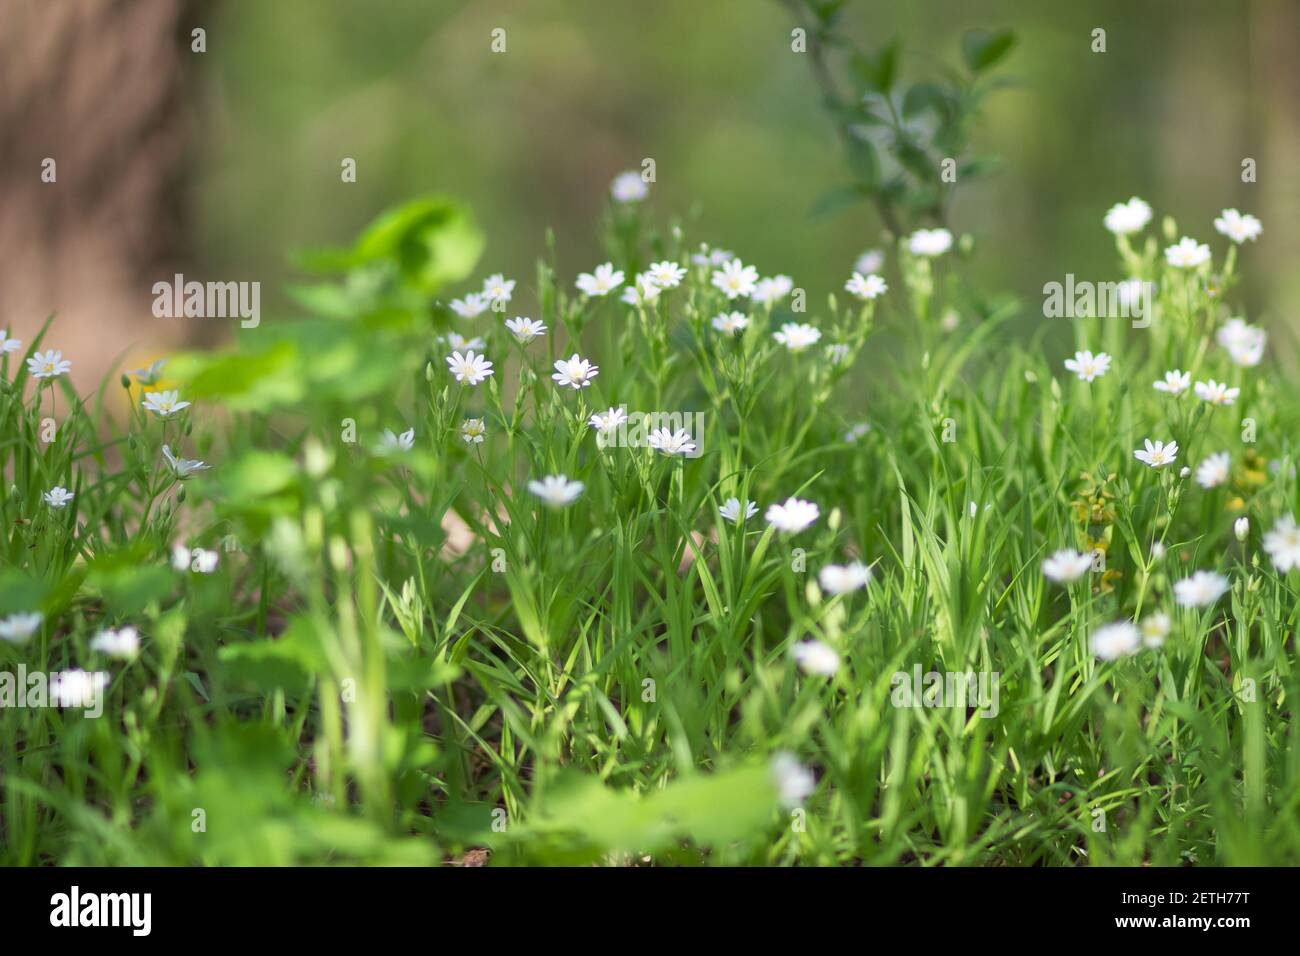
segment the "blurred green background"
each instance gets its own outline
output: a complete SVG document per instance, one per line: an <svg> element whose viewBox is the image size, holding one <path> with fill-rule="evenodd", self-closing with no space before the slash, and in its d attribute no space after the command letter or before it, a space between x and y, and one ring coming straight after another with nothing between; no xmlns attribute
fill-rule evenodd
<svg viewBox="0 0 1300 956"><path fill-rule="evenodd" d="M660 223L695 214L688 237L729 247L765 274L787 272L817 300L840 288L858 254L880 244L881 224L865 204L829 220L808 215L819 194L850 179L830 121L820 107L807 56L790 51L791 14L775 0L662 0L652 3L570 0L454 2L450 0L233 0L210 7L208 48L199 85L200 169L188 184L194 259L208 275L262 278L266 295L293 276L288 250L347 241L383 207L427 190L453 193L470 203L489 238L479 277L498 270L520 280L518 312L528 314L534 260L554 227L564 280L602 260L598 220L613 176L653 156L658 170L649 205ZM980 240L973 268L983 286L1022 295L1031 319L1038 315L1042 284L1072 272L1081 278L1117 278L1112 241L1100 222L1110 204L1138 194L1220 255L1227 242L1211 226L1220 209L1233 206L1261 217L1265 234L1245 255L1244 301L1275 334L1289 321L1299 280L1294 264L1300 205L1294 158L1300 154L1300 4L1293 0L1166 0L1090 2L1027 0L850 0L842 28L868 49L900 35L903 80L924 79L960 62L960 35L972 26L1013 28L1020 44L999 71L1019 82L993 98L975 134L974 151L1003 157L997 176L959 187L951 222ZM1258 183L1241 183L1242 157L1258 160ZM357 160L357 183L340 182L342 158ZM1090 51L1093 29L1107 30L1107 52ZM506 30L506 53L490 52L491 31Z"/></svg>

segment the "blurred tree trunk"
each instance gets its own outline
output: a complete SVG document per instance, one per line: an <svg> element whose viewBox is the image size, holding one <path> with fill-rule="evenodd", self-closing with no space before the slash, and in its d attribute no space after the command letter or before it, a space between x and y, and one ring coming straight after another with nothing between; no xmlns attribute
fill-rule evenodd
<svg viewBox="0 0 1300 956"><path fill-rule="evenodd" d="M4 264L0 293L0 325L28 343L50 311L59 314L44 344L61 349L74 366L74 379L81 388L95 384L118 356L141 358L180 338L173 321L152 316L151 283L171 274L184 236L182 190L194 127L194 79L204 54L190 52L190 32L201 5L185 0L6 0L0 11L0 259ZM54 160L54 183L41 180L46 159Z"/></svg>

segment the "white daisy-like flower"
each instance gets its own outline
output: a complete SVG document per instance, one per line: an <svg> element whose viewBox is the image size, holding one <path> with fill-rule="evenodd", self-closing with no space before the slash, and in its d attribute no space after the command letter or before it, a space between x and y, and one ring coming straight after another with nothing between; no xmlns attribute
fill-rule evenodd
<svg viewBox="0 0 1300 956"><path fill-rule="evenodd" d="M33 379L53 378L70 372L71 362L62 358L62 352L58 350L48 350L44 352L36 352L27 359L28 370Z"/></svg>
<svg viewBox="0 0 1300 956"><path fill-rule="evenodd" d="M821 331L812 325L792 322L783 324L782 328L773 334L774 339L792 352L799 352L809 347L819 341L821 337Z"/></svg>
<svg viewBox="0 0 1300 956"><path fill-rule="evenodd" d="M800 763L793 754L786 751L780 751L773 755L770 766L770 771L780 805L787 809L798 808L815 789L817 783L812 773Z"/></svg>
<svg viewBox="0 0 1300 956"><path fill-rule="evenodd" d="M136 379L138 384L146 386L155 384L161 377L161 369L166 363L167 359L159 359L152 363L147 367L134 370L128 374Z"/></svg>
<svg viewBox="0 0 1300 956"><path fill-rule="evenodd" d="M178 391L170 390L159 392L146 392L142 404L145 409L153 412L161 418L165 418L191 405L189 401L180 401Z"/></svg>
<svg viewBox="0 0 1300 956"><path fill-rule="evenodd" d="M460 317L464 319L475 318L491 307L491 300L485 296L478 293L469 293L462 299L455 299L450 302L449 307Z"/></svg>
<svg viewBox="0 0 1300 956"><path fill-rule="evenodd" d="M1248 240L1253 242L1262 232L1262 224L1258 218L1249 214L1243 214L1235 209L1224 209L1220 217L1214 219L1214 226L1219 233L1231 239L1234 243L1241 244Z"/></svg>
<svg viewBox="0 0 1300 956"><path fill-rule="evenodd" d="M1149 223L1152 217L1151 207L1145 201L1133 196L1128 202L1116 204L1109 209L1104 218L1105 229L1117 235L1127 235L1141 230Z"/></svg>
<svg viewBox="0 0 1300 956"><path fill-rule="evenodd" d="M818 506L812 502L791 497L782 504L774 504L769 507L765 515L765 521L779 531L793 534L803 531L817 520L820 514Z"/></svg>
<svg viewBox="0 0 1300 956"><path fill-rule="evenodd" d="M611 262L606 262L596 267L593 273L581 273L576 281L577 288L587 296L604 296L624 283L624 273L619 270L615 270Z"/></svg>
<svg viewBox="0 0 1300 956"><path fill-rule="evenodd" d="M686 430L680 429L673 431L666 427L652 430L647 439L647 444L653 449L667 456L683 456L695 451L696 445L691 436Z"/></svg>
<svg viewBox="0 0 1300 956"><path fill-rule="evenodd" d="M1198 267L1210 259L1211 253L1208 245L1202 244L1191 238L1185 236L1175 245L1165 248L1165 255L1167 263L1172 267L1181 269Z"/></svg>
<svg viewBox="0 0 1300 956"><path fill-rule="evenodd" d="M506 320L505 324L507 328L520 343L527 343L544 335L547 329L543 322L526 317L517 317L512 320Z"/></svg>
<svg viewBox="0 0 1300 956"><path fill-rule="evenodd" d="M1167 444L1161 441L1152 442L1150 439L1144 440L1145 450L1137 449L1134 453L1138 460L1154 468L1165 466L1171 463L1175 460L1178 450L1177 441L1171 441Z"/></svg>
<svg viewBox="0 0 1300 956"><path fill-rule="evenodd" d="M164 444L162 448L163 455L172 470L178 478L183 479L204 470L208 470L211 466L201 460L179 458L174 455L168 445Z"/></svg>
<svg viewBox="0 0 1300 956"><path fill-rule="evenodd" d="M119 629L106 629L99 632L90 642L90 649L118 659L129 659L135 657L139 649L139 635L134 627L126 626Z"/></svg>
<svg viewBox="0 0 1300 956"><path fill-rule="evenodd" d="M481 295L491 303L501 302L508 303L512 297L513 290L516 284L514 280L507 280L503 274L494 274L485 280Z"/></svg>
<svg viewBox="0 0 1300 956"><path fill-rule="evenodd" d="M878 249L871 249L862 253L854 264L852 271L866 275L873 273L879 273L883 267L885 260L884 253Z"/></svg>
<svg viewBox="0 0 1300 956"><path fill-rule="evenodd" d="M1249 535L1250 523L1248 516L1242 516L1235 520L1233 527L1234 535L1238 541L1244 542ZM1297 539L1300 540L1300 534Z"/></svg>
<svg viewBox="0 0 1300 956"><path fill-rule="evenodd" d="M1088 574L1092 567L1093 561L1092 555L1078 552L1072 549L1060 549L1043 562L1042 569L1045 576L1054 582L1065 583L1072 582Z"/></svg>
<svg viewBox="0 0 1300 956"><path fill-rule="evenodd" d="M840 667L840 657L834 649L822 642L810 639L794 645L791 649L791 654L802 671L811 675L829 677L834 675Z"/></svg>
<svg viewBox="0 0 1300 956"><path fill-rule="evenodd" d="M14 644L26 644L39 629L44 619L43 613L38 611L14 613L0 620L0 639Z"/></svg>
<svg viewBox="0 0 1300 956"><path fill-rule="evenodd" d="M394 452L404 452L409 451L413 448L415 429L413 427L398 435L389 429L384 429L380 443L376 450L380 454L388 454Z"/></svg>
<svg viewBox="0 0 1300 956"><path fill-rule="evenodd" d="M447 346L454 351L464 352L468 350L481 351L486 347L486 340L481 337L466 338L455 332L449 332L443 339Z"/></svg>
<svg viewBox="0 0 1300 956"><path fill-rule="evenodd" d="M632 284L625 289L621 297L621 301L630 305L636 305L650 302L656 299L662 291L661 287L654 283L646 272L636 275Z"/></svg>
<svg viewBox="0 0 1300 956"><path fill-rule="evenodd" d="M949 230L941 228L931 230L925 229L916 230L908 239L908 248L911 255L926 257L937 257L947 252L952 247L953 237Z"/></svg>
<svg viewBox="0 0 1300 956"><path fill-rule="evenodd" d="M740 312L733 311L728 313L721 313L712 319L712 327L721 333L734 336L750 325L750 320L747 316Z"/></svg>
<svg viewBox="0 0 1300 956"><path fill-rule="evenodd" d="M469 444L482 444L485 439L486 428L484 420L480 418L470 418L464 420L461 427L461 434L464 441Z"/></svg>
<svg viewBox="0 0 1300 956"><path fill-rule="evenodd" d="M599 367L582 358L575 352L569 360L557 360L554 364L555 371L552 376L553 380L557 382L560 387L571 387L576 390L590 386L593 380L599 373Z"/></svg>
<svg viewBox="0 0 1300 956"><path fill-rule="evenodd" d="M728 497L719 508L719 514L727 521L734 524L752 517L757 513L758 509L757 503L752 501L746 501L743 507L743 514L740 500L736 497Z"/></svg>
<svg viewBox="0 0 1300 956"><path fill-rule="evenodd" d="M731 259L723 265L721 269L712 273L712 285L719 289L731 300L741 297L748 297L755 291L759 276L755 266L746 266L738 259Z"/></svg>
<svg viewBox="0 0 1300 956"><path fill-rule="evenodd" d="M1169 616L1161 611L1143 618L1139 625L1143 643L1148 648L1153 649L1162 646L1171 629L1171 620Z"/></svg>
<svg viewBox="0 0 1300 956"><path fill-rule="evenodd" d="M493 374L492 362L486 360L482 355L470 350L463 355L458 351L454 351L452 356L446 358L449 369L458 382L472 386L476 386L482 381Z"/></svg>
<svg viewBox="0 0 1300 956"><path fill-rule="evenodd" d="M1200 463L1196 470L1196 480L1201 487L1209 489L1222 484L1229 479L1231 458L1227 451L1210 455Z"/></svg>
<svg viewBox="0 0 1300 956"><path fill-rule="evenodd" d="M628 418L625 407L610 407L606 412L593 414L588 422L589 426L600 432L608 434L624 424Z"/></svg>
<svg viewBox="0 0 1300 956"><path fill-rule="evenodd" d="M219 555L217 551L198 548L191 549L183 542L177 541L172 548L172 568L178 571L191 571L195 573L210 574L215 571L219 563Z"/></svg>
<svg viewBox="0 0 1300 956"><path fill-rule="evenodd" d="M677 287L687 274L687 270L675 261L665 260L651 264L645 273L653 283L661 289L669 289Z"/></svg>
<svg viewBox="0 0 1300 956"><path fill-rule="evenodd" d="M76 496L61 486L56 486L43 494L44 501L51 507L57 509L62 509Z"/></svg>
<svg viewBox="0 0 1300 956"><path fill-rule="evenodd" d="M1110 368L1111 358L1105 351L1094 356L1090 351L1084 351L1077 351L1072 359L1067 359L1063 362L1067 370L1074 372L1079 379L1085 382L1090 382L1107 373Z"/></svg>
<svg viewBox="0 0 1300 956"><path fill-rule="evenodd" d="M1294 568L1300 568L1300 529L1293 515L1287 514L1278 519L1272 530L1265 534L1262 544L1264 549L1269 555L1275 567L1280 573L1285 574Z"/></svg>
<svg viewBox="0 0 1300 956"><path fill-rule="evenodd" d="M1212 379L1207 382L1195 382L1194 389L1196 396L1202 400L1215 405L1232 405L1240 392L1239 388L1230 388L1224 383L1219 383Z"/></svg>
<svg viewBox="0 0 1300 956"><path fill-rule="evenodd" d="M833 595L849 593L866 587L871 579L871 572L868 566L859 561L853 561L846 565L827 565L820 569L818 577L822 590Z"/></svg>
<svg viewBox="0 0 1300 956"><path fill-rule="evenodd" d="M792 277L782 275L760 279L750 297L752 302L759 304L775 303L780 301L794 289Z"/></svg>
<svg viewBox="0 0 1300 956"><path fill-rule="evenodd" d="M9 337L8 330L0 330L0 354L6 354L16 351L21 348L22 344L21 340Z"/></svg>
<svg viewBox="0 0 1300 956"><path fill-rule="evenodd" d="M845 289L851 294L863 300L873 300L887 291L888 287L886 282L881 276L874 274L864 275L855 271L845 285Z"/></svg>
<svg viewBox="0 0 1300 956"><path fill-rule="evenodd" d="M610 191L613 199L620 203L631 203L643 200L648 196L649 188L641 173L634 171L626 171L617 175L611 183Z"/></svg>
<svg viewBox="0 0 1300 956"><path fill-rule="evenodd" d="M1186 391L1191 385L1191 372L1182 372L1179 368L1164 372L1164 379L1153 384L1154 389L1172 395L1179 395Z"/></svg>
<svg viewBox="0 0 1300 956"><path fill-rule="evenodd" d="M1262 328L1251 325L1240 318L1232 318L1216 332L1216 339L1219 345L1227 350L1234 363L1243 367L1252 367L1258 365L1262 359L1267 341L1267 334Z"/></svg>
<svg viewBox="0 0 1300 956"><path fill-rule="evenodd" d="M49 691L51 699L60 707L65 708L90 707L96 700L98 695L109 683L109 675L105 672L88 672L78 668L57 672L49 681Z"/></svg>
<svg viewBox="0 0 1300 956"><path fill-rule="evenodd" d="M541 499L548 507L561 507L572 503L583 492L585 485L579 481L571 481L564 475L549 475L540 480L530 480L527 487L530 492Z"/></svg>
<svg viewBox="0 0 1300 956"><path fill-rule="evenodd" d="M1198 607L1211 605L1221 597L1229 588L1229 580L1217 572L1197 571L1192 575L1175 583L1174 588L1175 599L1181 606Z"/></svg>
<svg viewBox="0 0 1300 956"><path fill-rule="evenodd" d="M1141 635L1136 626L1128 621L1121 621L1100 627L1089 637L1089 647L1094 656L1104 661L1112 661L1136 653L1140 645Z"/></svg>

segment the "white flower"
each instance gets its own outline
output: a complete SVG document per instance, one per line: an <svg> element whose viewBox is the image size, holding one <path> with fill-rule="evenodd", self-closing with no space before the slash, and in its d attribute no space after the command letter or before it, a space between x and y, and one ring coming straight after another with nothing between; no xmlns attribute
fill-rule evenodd
<svg viewBox="0 0 1300 956"><path fill-rule="evenodd" d="M192 571L196 573L210 574L216 570L219 562L219 554L214 550L207 550L199 548L190 549L182 542L177 541L172 548L172 567L178 571Z"/></svg>
<svg viewBox="0 0 1300 956"><path fill-rule="evenodd" d="M397 451L410 451L413 447L415 429L413 427L397 435L389 429L385 429L381 437L380 443L376 450L377 454L387 454Z"/></svg>
<svg viewBox="0 0 1300 956"><path fill-rule="evenodd" d="M1134 450L1135 457L1140 461L1154 468L1162 467L1171 463L1175 460L1178 449L1177 441L1172 441L1167 444L1161 441L1157 441L1153 444L1150 439L1144 440L1145 450Z"/></svg>
<svg viewBox="0 0 1300 956"><path fill-rule="evenodd" d="M636 276L632 285L625 289L621 297L621 301L630 305L636 305L653 301L660 295L662 289L649 278L648 274L643 273Z"/></svg>
<svg viewBox="0 0 1300 956"><path fill-rule="evenodd" d="M613 431L626 422L628 417L625 408L621 406L609 408L605 413L597 413L592 415L588 423L593 429L607 434Z"/></svg>
<svg viewBox="0 0 1300 956"><path fill-rule="evenodd" d="M1103 626L1096 631L1089 637L1089 646L1092 653L1101 660L1110 661L1135 653L1140 644L1140 632L1130 621L1122 621Z"/></svg>
<svg viewBox="0 0 1300 956"><path fill-rule="evenodd" d="M179 401L179 393L174 390L158 392L146 392L142 403L143 407L161 417L165 418L191 405L190 401Z"/></svg>
<svg viewBox="0 0 1300 956"><path fill-rule="evenodd" d="M765 521L779 531L790 533L799 533L816 521L820 513L818 506L811 502L791 497L782 504L774 504L769 507L765 515Z"/></svg>
<svg viewBox="0 0 1300 956"><path fill-rule="evenodd" d="M1177 369L1165 372L1163 381L1157 381L1152 386L1157 390L1172 395L1178 395L1186 391L1191 386L1191 373Z"/></svg>
<svg viewBox="0 0 1300 956"><path fill-rule="evenodd" d="M1194 390L1197 397L1211 404L1218 405L1232 405L1240 392L1240 388L1230 388L1224 383L1218 383L1212 379L1207 382L1195 382Z"/></svg>
<svg viewBox="0 0 1300 956"><path fill-rule="evenodd" d="M762 304L780 302L793 288L793 281L789 276L779 275L760 279L750 297L752 302Z"/></svg>
<svg viewBox="0 0 1300 956"><path fill-rule="evenodd" d="M734 253L728 250L717 248L710 250L706 244L701 244L699 252L691 255L691 263L698 266L706 266L711 265L720 266L735 258Z"/></svg>
<svg viewBox="0 0 1300 956"><path fill-rule="evenodd" d="M1158 541L1153 543L1151 550L1151 556L1153 560L1160 560L1164 558L1166 554L1166 546L1161 542Z"/></svg>
<svg viewBox="0 0 1300 956"><path fill-rule="evenodd" d="M526 343L542 336L547 331L547 327L542 322L526 317L517 317L512 320L506 320L505 325L519 342Z"/></svg>
<svg viewBox="0 0 1300 956"><path fill-rule="evenodd" d="M97 695L108 684L109 676L106 672L89 672L75 668L54 674L49 683L50 697L62 708L93 706Z"/></svg>
<svg viewBox="0 0 1300 956"><path fill-rule="evenodd" d="M1179 478L1185 479L1189 477L1192 473L1191 468L1187 466L1185 466L1180 469L1179 474Z"/></svg>
<svg viewBox="0 0 1300 956"><path fill-rule="evenodd" d="M455 332L450 332L442 339L454 351L464 352L468 350L481 351L486 347L486 341L481 337L466 338Z"/></svg>
<svg viewBox="0 0 1300 956"><path fill-rule="evenodd" d="M1152 217L1151 207L1145 201L1133 196L1127 203L1118 203L1110 208L1103 219L1107 230L1117 235L1126 235L1139 231L1145 227Z"/></svg>
<svg viewBox="0 0 1300 956"><path fill-rule="evenodd" d="M888 288L884 279L879 275L871 274L864 277L860 272L854 272L851 278L846 282L845 289L854 296L866 300L872 300L886 292Z"/></svg>
<svg viewBox="0 0 1300 956"><path fill-rule="evenodd" d="M1109 370L1111 358L1107 353L1103 352L1094 356L1090 351L1077 351L1073 359L1065 359L1064 364L1067 370L1074 372L1081 381L1090 382L1103 375Z"/></svg>
<svg viewBox="0 0 1300 956"><path fill-rule="evenodd" d="M1087 574L1092 569L1093 559L1091 554L1080 553L1072 549L1063 549L1057 551L1043 562L1042 568L1044 575L1052 581L1066 583L1075 581Z"/></svg>
<svg viewBox="0 0 1300 956"><path fill-rule="evenodd" d="M752 501L745 501L742 517L740 500L736 497L728 497L719 508L720 515L726 520L734 524L754 516L758 510L757 504Z"/></svg>
<svg viewBox="0 0 1300 956"><path fill-rule="evenodd" d="M544 477L541 481L533 480L528 483L528 491L542 499L545 504L551 507L560 507L571 503L583 492L585 485L579 481L570 481L565 475L550 475Z"/></svg>
<svg viewBox="0 0 1300 956"><path fill-rule="evenodd" d="M851 444L855 443L872 429L870 423L858 423L851 427L843 436L845 442Z"/></svg>
<svg viewBox="0 0 1300 956"><path fill-rule="evenodd" d="M791 652L799 667L806 673L818 676L832 677L840 668L840 657L829 645L815 640L806 640L793 646Z"/></svg>
<svg viewBox="0 0 1300 956"><path fill-rule="evenodd" d="M755 290L759 276L754 266L746 266L738 259L731 259L723 265L722 269L712 273L712 284L723 292L730 300L751 295Z"/></svg>
<svg viewBox="0 0 1300 956"><path fill-rule="evenodd" d="M25 644L38 631L44 618L43 613L38 612L16 613L0 620L0 639L15 644Z"/></svg>
<svg viewBox="0 0 1300 956"><path fill-rule="evenodd" d="M555 372L552 377L560 387L568 386L578 390L591 385L591 380L599 374L599 367L592 364L587 360L580 358L578 354L574 353L569 360L557 360L554 364Z"/></svg>
<svg viewBox="0 0 1300 956"><path fill-rule="evenodd" d="M884 253L877 249L871 249L862 253L856 261L853 267L853 271L866 275L872 273L877 273L882 269L885 259Z"/></svg>
<svg viewBox="0 0 1300 956"><path fill-rule="evenodd" d="M125 659L133 658L137 654L139 647L139 637L135 628L128 626L116 630L110 629L101 630L90 642L90 649L114 658Z"/></svg>
<svg viewBox="0 0 1300 956"><path fill-rule="evenodd" d="M719 332L730 335L735 335L748 326L750 322L749 318L742 313L733 311L729 313L721 313L712 319L712 327Z"/></svg>
<svg viewBox="0 0 1300 956"><path fill-rule="evenodd" d="M506 279L503 274L494 274L485 280L481 296L492 303L500 302L507 303L511 300L515 281Z"/></svg>
<svg viewBox="0 0 1300 956"><path fill-rule="evenodd" d="M1235 520L1233 527L1234 535L1238 541L1245 541L1249 534L1250 526L1249 517L1243 516ZM1297 542L1300 542L1300 535L1297 535Z"/></svg>
<svg viewBox="0 0 1300 956"><path fill-rule="evenodd" d="M851 350L849 345L845 343L835 343L828 346L826 350L827 356L830 362L834 365L842 365L848 360Z"/></svg>
<svg viewBox="0 0 1300 956"><path fill-rule="evenodd" d="M461 427L461 432L463 440L469 444L483 444L486 430L484 420L480 418L470 418L464 420Z"/></svg>
<svg viewBox="0 0 1300 956"><path fill-rule="evenodd" d="M1171 621L1168 615L1162 612L1158 612L1142 619L1140 623L1140 627L1143 643L1147 648L1156 648L1161 647L1171 628Z"/></svg>
<svg viewBox="0 0 1300 956"><path fill-rule="evenodd" d="M167 359L159 359L147 367L134 370L130 373L137 381L140 385L152 385L156 383L161 376L161 369L166 363Z"/></svg>
<svg viewBox="0 0 1300 956"><path fill-rule="evenodd" d="M773 755L770 766L770 771L777 793L778 802L787 809L797 808L815 789L816 783L813 774L799 763L798 759L792 754L786 751L780 751Z"/></svg>
<svg viewBox="0 0 1300 956"><path fill-rule="evenodd" d="M208 470L211 466L201 460L194 460L176 457L168 445L164 444L162 450L164 457L177 477L183 479L200 471Z"/></svg>
<svg viewBox="0 0 1300 956"><path fill-rule="evenodd" d="M834 595L849 593L866 587L871 578L871 572L868 566L858 560L845 565L828 565L820 569L818 578L822 589L828 593Z"/></svg>
<svg viewBox="0 0 1300 956"><path fill-rule="evenodd" d="M686 455L695 451L696 446L688 432L682 428L674 431L664 427L652 431L647 438L647 444L653 449L667 456Z"/></svg>
<svg viewBox="0 0 1300 956"><path fill-rule="evenodd" d="M462 299L452 300L449 307L459 316L464 319L474 318L486 311L492 303L486 296L476 293L469 293Z"/></svg>
<svg viewBox="0 0 1300 956"><path fill-rule="evenodd" d="M1239 213L1237 209L1224 209L1220 217L1214 219L1214 226L1219 233L1230 238L1233 242L1240 244L1248 240L1253 241L1262 233L1262 224L1259 219L1252 215Z"/></svg>
<svg viewBox="0 0 1300 956"><path fill-rule="evenodd" d="M1267 340L1267 334L1263 329L1249 324L1240 318L1232 318L1216 332L1216 339L1219 345L1227 350L1235 364L1245 367L1252 367L1259 364L1262 359Z"/></svg>
<svg viewBox="0 0 1300 956"><path fill-rule="evenodd" d="M617 175L611 184L610 190L612 198L617 202L626 203L641 201L648 196L649 188L641 173L634 171L626 171Z"/></svg>
<svg viewBox="0 0 1300 956"><path fill-rule="evenodd" d="M1288 514L1278 520L1271 531L1264 536L1263 547L1270 557L1277 570L1284 574L1295 568L1300 567L1300 530L1293 515Z"/></svg>
<svg viewBox="0 0 1300 956"><path fill-rule="evenodd" d="M669 289L677 287L685 276L687 270L676 262L666 260L660 262L652 263L645 274L649 277L650 281L662 289Z"/></svg>
<svg viewBox="0 0 1300 956"><path fill-rule="evenodd" d="M1227 451L1211 455L1201 462L1196 471L1196 480L1201 487L1208 489L1221 485L1229 479L1231 457Z"/></svg>
<svg viewBox="0 0 1300 956"><path fill-rule="evenodd" d="M920 229L914 232L908 239L908 248L912 255L927 257L936 257L945 253L952 247L952 235L947 229L939 228L934 230Z"/></svg>
<svg viewBox="0 0 1300 956"><path fill-rule="evenodd" d="M1197 571L1191 576L1175 583L1174 588L1175 599L1180 605L1189 607L1206 606L1215 603L1228 589L1229 583L1227 578L1215 572Z"/></svg>
<svg viewBox="0 0 1300 956"><path fill-rule="evenodd" d="M459 351L454 351L452 356L445 358L451 372L458 382L476 386L482 381L493 374L492 363L480 355L471 350L462 355Z"/></svg>
<svg viewBox="0 0 1300 956"><path fill-rule="evenodd" d="M62 360L62 352L58 350L49 350L43 353L38 351L27 359L30 376L35 379L52 378L67 373L71 367L70 361Z"/></svg>
<svg viewBox="0 0 1300 956"><path fill-rule="evenodd" d="M596 267L593 273L581 273L575 283L580 291L589 296L605 296L623 283L624 279L624 272L614 269L612 263L606 262Z"/></svg>
<svg viewBox="0 0 1300 956"><path fill-rule="evenodd" d="M22 341L18 339L8 337L8 330L0 330L0 354L6 354L20 349L22 345Z"/></svg>
<svg viewBox="0 0 1300 956"><path fill-rule="evenodd" d="M1193 238L1184 236L1178 244L1165 248L1165 254L1166 260L1169 265L1176 268L1196 268L1210 259L1211 255L1208 245L1197 243Z"/></svg>
<svg viewBox="0 0 1300 956"><path fill-rule="evenodd" d="M43 498L50 507L57 509L61 509L76 496L61 486L56 486L44 493Z"/></svg>
<svg viewBox="0 0 1300 956"><path fill-rule="evenodd" d="M809 324L791 323L785 323L780 330L773 334L774 339L779 343L786 346L791 352L798 352L816 343L821 337L821 331Z"/></svg>

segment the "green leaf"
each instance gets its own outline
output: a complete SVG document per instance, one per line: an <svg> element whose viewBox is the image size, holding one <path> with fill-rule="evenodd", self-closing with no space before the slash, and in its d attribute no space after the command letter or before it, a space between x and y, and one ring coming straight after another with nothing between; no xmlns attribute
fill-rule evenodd
<svg viewBox="0 0 1300 956"><path fill-rule="evenodd" d="M989 70L1008 55L1018 41L1013 31L1007 30L992 32L981 29L974 29L963 35L962 48L965 61L972 72L978 74Z"/></svg>
<svg viewBox="0 0 1300 956"><path fill-rule="evenodd" d="M853 56L849 64L862 90L885 94L892 90L897 78L900 49L899 42L895 39L883 46L874 56L860 53Z"/></svg>

